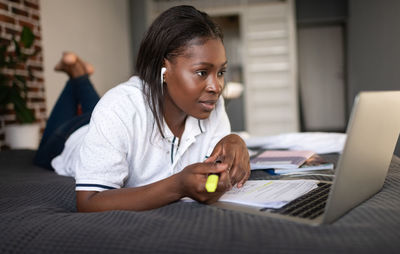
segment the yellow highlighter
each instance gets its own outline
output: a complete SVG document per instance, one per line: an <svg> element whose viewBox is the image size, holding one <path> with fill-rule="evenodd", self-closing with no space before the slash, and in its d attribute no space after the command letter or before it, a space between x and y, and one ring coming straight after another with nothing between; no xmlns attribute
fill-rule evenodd
<svg viewBox="0 0 400 254"><path fill-rule="evenodd" d="M207 179L205 186L207 192L215 192L215 191L217 188L218 183L219 179L219 176L216 174L210 174Z"/></svg>
<svg viewBox="0 0 400 254"><path fill-rule="evenodd" d="M215 191L217 188L218 183L219 179L219 175L217 174L210 174L209 176L208 174L207 180L205 186L207 192L215 192ZM216 163L221 163L221 161L219 160L217 160Z"/></svg>

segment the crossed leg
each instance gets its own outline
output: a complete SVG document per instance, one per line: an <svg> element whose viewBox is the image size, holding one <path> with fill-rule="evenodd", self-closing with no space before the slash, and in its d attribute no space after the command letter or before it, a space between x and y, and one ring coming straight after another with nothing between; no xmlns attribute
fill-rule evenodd
<svg viewBox="0 0 400 254"><path fill-rule="evenodd" d="M36 165L51 169L51 160L56 156L62 152L65 143L67 139L75 130L88 123L93 110L100 98L89 79L89 75L93 74L94 70L93 66L81 60L76 54L69 52L65 52L54 70L66 73L69 78L50 115L37 152L34 161ZM78 104L82 109L82 114L77 114Z"/></svg>

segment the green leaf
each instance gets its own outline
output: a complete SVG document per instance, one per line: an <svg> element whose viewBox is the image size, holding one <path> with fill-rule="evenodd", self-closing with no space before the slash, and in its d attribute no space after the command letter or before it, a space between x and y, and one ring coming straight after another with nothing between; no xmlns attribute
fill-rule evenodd
<svg viewBox="0 0 400 254"><path fill-rule="evenodd" d="M0 86L0 105L1 107L5 107L10 101L9 100L9 95L11 88L7 86Z"/></svg>
<svg viewBox="0 0 400 254"><path fill-rule="evenodd" d="M20 40L22 44L23 44L25 48L30 48L33 44L35 37L35 36L32 31L29 27L24 26L22 31L21 34L21 38Z"/></svg>
<svg viewBox="0 0 400 254"><path fill-rule="evenodd" d="M19 58L19 61L24 63L29 59L30 55L29 55L22 53L21 54Z"/></svg>
<svg viewBox="0 0 400 254"><path fill-rule="evenodd" d="M16 57L19 57L21 53L20 45L19 44L13 36L12 41L14 43L15 49L15 53Z"/></svg>
<svg viewBox="0 0 400 254"><path fill-rule="evenodd" d="M11 93L10 94L10 99L11 101L14 105L14 109L16 113L17 120L21 123L31 123L35 121L35 118L33 112L29 109L28 109L26 105L26 101L21 97L17 89L13 89Z"/></svg>
<svg viewBox="0 0 400 254"><path fill-rule="evenodd" d="M11 77L0 73L0 107L5 107L9 102L13 104L17 119L21 123L30 123L35 121L34 112L27 107L26 98L28 88L26 83L28 79L24 76L18 75L11 75ZM25 63L30 56L39 52L35 49L33 54L24 54L22 48L29 48L33 46L35 36L29 27L23 27L18 43L14 36L13 36L10 42L0 44L0 68L14 69L18 66L16 65ZM7 51L10 44L14 44L14 54L7 54ZM28 67L28 75L32 75L30 71Z"/></svg>
<svg viewBox="0 0 400 254"><path fill-rule="evenodd" d="M15 69L17 65L17 62L15 57L12 57L10 56L7 62L7 68L11 69Z"/></svg>
<svg viewBox="0 0 400 254"><path fill-rule="evenodd" d="M12 83L12 87L17 94L20 95L21 98L25 100L27 99L27 95L28 89L26 85L26 84L23 83L22 85L18 84L17 82L13 81Z"/></svg>
<svg viewBox="0 0 400 254"><path fill-rule="evenodd" d="M0 67L2 67L6 66L6 59L7 45L1 45L0 48Z"/></svg>
<svg viewBox="0 0 400 254"><path fill-rule="evenodd" d="M26 77L21 75L16 75L18 74L14 75L15 79L20 82L21 82L24 87L27 87L26 82Z"/></svg>

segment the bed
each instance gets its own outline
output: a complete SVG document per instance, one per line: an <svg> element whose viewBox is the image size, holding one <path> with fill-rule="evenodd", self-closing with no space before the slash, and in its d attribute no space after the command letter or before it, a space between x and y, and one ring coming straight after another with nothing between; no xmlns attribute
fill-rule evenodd
<svg viewBox="0 0 400 254"><path fill-rule="evenodd" d="M74 179L70 177L60 176L52 172L32 165L33 150L8 150L0 152L0 253L378 253L398 253L400 249L400 159L394 155L383 189L373 197L351 211L331 225L317 226L309 226L281 220L223 209L194 202L176 202L161 208L143 212L123 211L115 211L91 213L77 213L75 204ZM253 173L251 179L261 179L265 175Z"/></svg>

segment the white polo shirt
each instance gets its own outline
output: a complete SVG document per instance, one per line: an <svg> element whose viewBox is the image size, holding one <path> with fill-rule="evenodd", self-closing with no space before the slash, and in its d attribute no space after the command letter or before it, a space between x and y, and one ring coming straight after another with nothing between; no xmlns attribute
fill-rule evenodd
<svg viewBox="0 0 400 254"><path fill-rule="evenodd" d="M219 100L214 111L210 115L208 119L199 120L189 116L186 120L185 128L180 141L173 134L164 121L164 131L165 139L161 136L149 107L144 100L142 82L138 77L132 77L131 79L110 90L103 96L94 109L90 123L74 132L67 141L63 152L52 161L52 165L58 174L74 176L76 180L76 190L99 191L110 189L126 187L135 187L149 184L161 180L179 172L191 164L204 161L206 157L210 155L214 147L219 140L230 133L230 127L229 120L226 113L222 96Z"/></svg>

